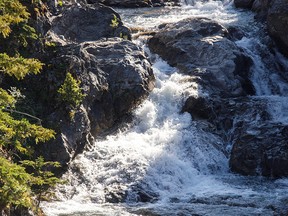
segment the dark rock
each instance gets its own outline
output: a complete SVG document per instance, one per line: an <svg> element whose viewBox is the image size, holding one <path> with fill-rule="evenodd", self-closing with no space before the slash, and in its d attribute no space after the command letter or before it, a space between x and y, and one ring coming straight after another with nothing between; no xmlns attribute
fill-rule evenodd
<svg viewBox="0 0 288 216"><path fill-rule="evenodd" d="M267 99L263 98L254 98L242 97L225 99L213 98L196 98L190 97L186 102L183 109L189 112L194 117L194 121L207 121L211 124L205 124L209 127L201 129L221 136L224 141L230 145L233 145L231 152L229 163L231 171L246 175L261 175L271 177L282 177L288 175L288 126L273 122L271 114L267 112Z"/></svg>
<svg viewBox="0 0 288 216"><path fill-rule="evenodd" d="M137 201L140 202L147 202L151 203L151 202L155 201L158 196L158 195L152 192L147 192L143 190L139 191L137 193Z"/></svg>
<svg viewBox="0 0 288 216"><path fill-rule="evenodd" d="M237 8L244 8L251 9L252 6L254 2L254 0L234 0L234 3Z"/></svg>
<svg viewBox="0 0 288 216"><path fill-rule="evenodd" d="M228 38L233 41L241 40L242 38L246 36L245 33L246 32L244 32L240 29L236 27L232 26L228 27L227 29L229 33L229 34Z"/></svg>
<svg viewBox="0 0 288 216"><path fill-rule="evenodd" d="M266 100L262 99L250 98L243 97L231 98L224 99L218 98L201 97L195 98L194 96L190 96L185 103L183 110L189 112L195 120L207 120L218 130L217 134L222 134L222 138L228 142L232 141L233 134L236 129L235 125L240 126L239 122L240 120L243 124L242 120L245 119L250 122L266 121L270 119L270 115L266 111Z"/></svg>
<svg viewBox="0 0 288 216"><path fill-rule="evenodd" d="M255 93L249 78L249 74L251 63L251 59L244 55L243 51L238 48L235 43L227 38L229 35L227 29L218 23L206 18L190 18L171 24L164 24L158 27L161 29L148 42L150 49L154 52L158 54L163 58L171 65L177 67L181 72L192 76L198 78L201 87L212 95L217 95L223 97L239 96Z"/></svg>
<svg viewBox="0 0 288 216"><path fill-rule="evenodd" d="M75 113L75 115L73 119L69 117L69 114L65 110L59 109L53 113L48 117L48 123L52 128L56 128L58 134L55 139L44 145L44 150L42 154L46 159L59 161L65 169L65 165L79 153L82 152L85 147L90 145L91 146L93 145L94 139L91 133L91 129L90 122L87 111L82 105Z"/></svg>
<svg viewBox="0 0 288 216"><path fill-rule="evenodd" d="M182 109L182 112L189 112L192 116L194 120L201 119L211 119L213 116L213 109L207 99L205 98L200 97L196 98L192 96L193 97L190 97L186 100L184 105Z"/></svg>
<svg viewBox="0 0 288 216"><path fill-rule="evenodd" d="M63 109L63 105L59 104L58 108L50 116L49 123L58 129L59 135L54 143L47 146L49 154L53 159L58 161L67 162L93 141L92 136L98 135L102 132L109 129L118 121L144 100L154 86L154 76L150 64L141 48L129 41L118 38L89 42L85 42L78 45L71 45L59 48L60 50L50 63L51 68L46 74L53 79L47 83L48 87L43 86L43 89L55 89L54 92L60 87L65 77L65 73L57 77L60 72L54 68L64 63L66 69L75 77L81 81L81 86L86 96L81 107L76 111L74 119L70 119ZM57 96L49 94L52 100Z"/></svg>
<svg viewBox="0 0 288 216"><path fill-rule="evenodd" d="M270 5L274 0L254 0L254 2L252 6L252 10L258 12L266 11L267 12Z"/></svg>
<svg viewBox="0 0 288 216"><path fill-rule="evenodd" d="M121 203L125 202L125 200L127 196L127 195L126 191L122 189L120 185L118 189L117 187L117 190L113 189L113 190L108 192L108 191L105 193L105 201L111 203ZM107 190L109 189L105 189Z"/></svg>
<svg viewBox="0 0 288 216"><path fill-rule="evenodd" d="M288 27L287 29L288 23L288 0L274 0L273 4L271 6L268 11L267 23L268 27L269 34L272 36L279 48L281 52L287 56L288 56Z"/></svg>
<svg viewBox="0 0 288 216"><path fill-rule="evenodd" d="M239 134L235 140L229 164L230 164L231 170L239 173L245 175L262 175L272 177L280 177L288 175L288 142L287 135L288 127L280 124L270 124L258 125L250 125L241 129L239 127Z"/></svg>
<svg viewBox="0 0 288 216"><path fill-rule="evenodd" d="M63 11L61 15L53 19L52 26L46 37L52 41L57 42L63 45L70 43L99 40L100 38L121 37L127 36L128 39L131 38L130 30L124 26L118 13L115 12L112 8L99 4L95 4L91 5L82 5L84 6L75 5L68 7Z"/></svg>

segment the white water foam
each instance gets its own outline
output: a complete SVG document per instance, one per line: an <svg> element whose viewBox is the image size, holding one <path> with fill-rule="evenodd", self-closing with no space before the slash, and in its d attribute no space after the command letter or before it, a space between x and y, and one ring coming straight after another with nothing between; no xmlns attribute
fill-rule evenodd
<svg viewBox="0 0 288 216"><path fill-rule="evenodd" d="M224 153L225 143L218 137L203 130L199 122L195 124L188 113L180 113L181 106L188 93L197 96L199 92L198 85L187 82L189 77L178 74L176 70L160 59L153 65L156 78L156 87L148 98L135 112L135 122L126 130L118 133L103 140L98 140L94 149L77 156L70 166L70 171L63 177L68 180L68 184L58 187L59 202L44 203L43 208L47 216L64 215L134 215L134 211L151 209L161 215L191 215L196 208L196 213L206 215L273 215L273 211L268 207L282 199L287 198L287 180L279 180L274 183L261 178L250 178L229 174L228 169L228 160ZM193 5L189 5L182 8L119 10L120 13L125 14L124 22L132 27L139 26L149 29L153 29L161 23L175 21L189 17L207 17L218 21L226 26L236 25L241 29L256 32L251 12L236 11L233 7L231 1L209 1L205 3L198 1ZM273 93L265 86L269 84L268 71L255 50L254 44L258 39L253 40L249 36L236 43L241 47L251 56L255 63L253 71L261 74L253 74L257 95L269 95ZM287 122L285 116L278 115L288 106L276 97L275 101L280 104L276 109L271 106L271 113L275 113L274 121ZM156 197L157 201L145 204L136 202L139 197L139 190ZM118 204L108 203L107 198L111 198L111 194L115 196L127 195L126 203ZM135 215L145 214L140 212Z"/></svg>
<svg viewBox="0 0 288 216"><path fill-rule="evenodd" d="M191 95L190 83L186 82L187 77L178 73L163 61L159 60L154 65L154 72L157 77L156 86L148 100L141 105L135 112L135 125L130 129L113 136L108 136L105 140L97 142L94 149L79 156L70 164L71 169L66 176L70 184L60 187L58 196L62 198L64 213L67 205L73 202L84 203L104 203L107 193L116 192L130 193L130 199L133 199L133 185L138 185L146 190L159 194L161 199L188 194L189 196L197 191L202 193L209 189L209 185L215 183L212 177L203 175L214 173L226 173L228 169L227 164L227 158L221 150L222 142L219 138L204 132L193 123L190 114L186 113L181 114L180 109L187 89ZM48 215L54 215L55 211L48 211ZM197 87L194 88L194 94L197 95ZM61 211L56 207L57 211Z"/></svg>

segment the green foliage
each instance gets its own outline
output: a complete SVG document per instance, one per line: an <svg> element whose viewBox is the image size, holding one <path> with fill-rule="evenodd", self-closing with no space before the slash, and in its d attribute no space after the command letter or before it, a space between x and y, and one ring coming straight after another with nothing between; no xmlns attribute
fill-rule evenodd
<svg viewBox="0 0 288 216"><path fill-rule="evenodd" d="M16 101L15 101L14 97L10 95L7 91L1 88L0 89L0 108L2 109L8 107L14 107Z"/></svg>
<svg viewBox="0 0 288 216"><path fill-rule="evenodd" d="M49 171L47 171L47 167L60 167L60 164L57 162L53 162L51 161L45 162L43 157L41 156L34 161L28 160L21 161L21 164L26 167L30 167L33 169L32 173L33 179L32 184L34 185L33 190L37 195L37 201L38 201L37 205L39 208L40 201L43 199L47 199L52 194L47 191L47 189L54 186L59 183L63 183L63 181L56 177L55 177L53 173Z"/></svg>
<svg viewBox="0 0 288 216"><path fill-rule="evenodd" d="M126 40L128 40L128 36L124 34L121 32L120 34L120 38L122 38Z"/></svg>
<svg viewBox="0 0 288 216"><path fill-rule="evenodd" d="M2 72L10 76L14 76L15 77L19 80L19 79L23 79L26 75L31 73L35 74L39 73L43 65L42 63L35 59L27 59L20 56L13 57L9 57L6 53L0 53L0 72Z"/></svg>
<svg viewBox="0 0 288 216"><path fill-rule="evenodd" d="M54 137L55 132L52 130L46 129L41 126L29 123L26 119L17 120L12 117L9 113L1 110L0 113L0 146L7 147L11 147L9 148L14 150L25 154L29 154L29 145L27 145L27 141L31 139L35 140L36 143L40 142L44 142Z"/></svg>
<svg viewBox="0 0 288 216"><path fill-rule="evenodd" d="M11 32L11 25L15 24L19 24L21 22L27 21L29 17L29 13L27 12L26 7L21 4L18 0L0 0L0 9L1 13L0 18L0 32L4 38L8 37Z"/></svg>
<svg viewBox="0 0 288 216"><path fill-rule="evenodd" d="M80 87L81 82L80 81L73 78L71 74L72 73L67 73L66 77L63 84L61 86L58 90L58 92L60 96L60 100L73 108L77 108L82 102L85 96L86 95L82 93L82 89Z"/></svg>
<svg viewBox="0 0 288 216"><path fill-rule="evenodd" d="M113 28L117 28L119 25L118 19L116 15L114 13L113 16L113 20L112 18L110 26Z"/></svg>
<svg viewBox="0 0 288 216"><path fill-rule="evenodd" d="M36 195L40 199L38 187L42 195L45 188L55 185L59 180L51 172L43 170L46 166L59 166L59 164L54 162L44 162L42 156L34 161L24 161L20 164L15 163L15 156L19 160L24 154L26 158L33 152L31 143L35 143L44 142L54 137L55 132L49 129L44 128L40 125L32 124L22 116L34 117L29 114L17 111L16 106L17 95L11 95L12 91L9 92L0 87L0 213L4 209L8 209L12 206L22 206L32 208L33 204L32 197ZM43 64L36 59L30 59L20 56L17 51L19 44L25 47L28 43L27 38L37 39L37 35L34 29L28 25L29 14L24 6L17 0L0 0L0 45L1 50L0 55L0 73L14 77L18 80L22 79L29 74L38 74L42 68ZM23 165L33 167L34 173L29 174ZM4 39L8 40L8 36L13 46L6 45ZM18 118L21 113L22 118ZM14 114L17 113L18 119ZM31 188L35 188L34 192ZM39 120L36 116L34 118Z"/></svg>
<svg viewBox="0 0 288 216"><path fill-rule="evenodd" d="M32 207L31 191L30 184L33 177L25 171L25 168L10 161L0 156L0 209L8 208L12 204L17 206Z"/></svg>
<svg viewBox="0 0 288 216"><path fill-rule="evenodd" d="M58 0L58 6L61 7L63 6L63 1L62 0Z"/></svg>

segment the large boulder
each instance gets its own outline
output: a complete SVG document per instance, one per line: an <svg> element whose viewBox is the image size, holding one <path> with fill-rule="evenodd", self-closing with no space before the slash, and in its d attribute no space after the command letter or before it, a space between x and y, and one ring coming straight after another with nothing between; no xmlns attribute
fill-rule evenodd
<svg viewBox="0 0 288 216"><path fill-rule="evenodd" d="M216 95L224 97L237 96L245 95L255 93L249 79L249 75L251 60L238 48L234 42L228 39L229 33L227 29L218 23L206 18L189 18L178 22L170 24L164 24L159 27L159 31L148 42L150 49L154 52L158 54L171 65L177 67L181 72L198 78L199 85L207 92L211 95Z"/></svg>
<svg viewBox="0 0 288 216"><path fill-rule="evenodd" d="M99 4L95 4L91 5L73 5L64 9L61 15L54 18L52 22L52 26L48 33L46 37L52 41L60 43L61 45L65 45L71 43L80 43L86 41L94 41L103 38L116 37L120 37L131 38L131 34L129 29L124 26L118 13L115 12L112 8Z"/></svg>
<svg viewBox="0 0 288 216"><path fill-rule="evenodd" d="M267 124L259 125L255 125L251 124L247 126L238 128L238 135L234 141L234 143L229 163L232 171L234 171L244 175L262 175L270 177L277 177L288 176L288 125L276 124L269 123Z"/></svg>
<svg viewBox="0 0 288 216"><path fill-rule="evenodd" d="M288 0L274 0L273 4L271 6L268 11L267 22L268 27L268 31L275 41L279 48L281 52L287 56L288 56L288 27L287 29L288 23Z"/></svg>
<svg viewBox="0 0 288 216"><path fill-rule="evenodd" d="M81 86L86 96L81 106L75 113L74 118L69 117L68 113L65 113L65 107L61 104L56 105L56 110L50 116L48 122L58 129L59 134L55 143L47 146L46 150L53 159L66 163L94 140L91 138L96 136L115 125L116 123L146 98L154 86L154 76L149 62L144 52L140 47L129 41L118 38L112 38L88 42L84 42L79 44L60 47L58 52L54 53L54 57L49 63L49 67L45 76L49 81L46 85L42 84L42 90L47 89L51 102L58 96L55 93L62 83L65 77L65 73L59 73L62 67L71 73L76 78L81 81Z"/></svg>

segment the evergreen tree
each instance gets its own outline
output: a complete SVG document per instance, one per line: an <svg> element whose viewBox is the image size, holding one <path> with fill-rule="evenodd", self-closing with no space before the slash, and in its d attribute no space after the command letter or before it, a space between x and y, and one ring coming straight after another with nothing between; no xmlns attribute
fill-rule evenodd
<svg viewBox="0 0 288 216"><path fill-rule="evenodd" d="M32 196L34 196L32 188L41 185L53 185L59 181L52 173L41 169L48 164L58 166L58 164L53 162L44 162L44 158L39 158L35 161L25 161L21 164L16 162L15 157L19 162L19 155L30 155L31 149L30 142L38 143L47 141L55 136L55 131L44 128L40 125L32 124L25 118L16 118L14 113L22 113L17 111L15 106L16 102L15 98L7 91L1 87L1 77L6 76L13 76L18 80L22 79L29 74L39 74L43 65L39 60L31 58L25 58L20 55L16 47L9 47L5 46L5 40L8 40L14 28L19 27L20 31L12 40L17 40L14 44L22 43L23 47L27 45L26 37L30 37L32 35L35 39L35 30L28 25L29 14L25 6L18 0L0 0L0 38L0 65L0 215L3 210L8 209L12 206L19 206L31 208L33 205ZM38 170L38 174L29 174L26 170L24 166L35 166ZM42 195L44 190L40 190Z"/></svg>

